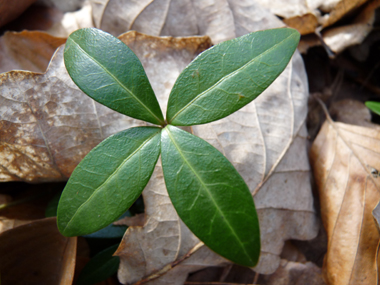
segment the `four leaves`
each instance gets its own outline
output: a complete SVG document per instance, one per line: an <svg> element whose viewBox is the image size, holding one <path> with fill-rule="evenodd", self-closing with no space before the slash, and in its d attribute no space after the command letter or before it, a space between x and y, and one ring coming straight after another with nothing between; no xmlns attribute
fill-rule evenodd
<svg viewBox="0 0 380 285"><path fill-rule="evenodd" d="M67 71L80 89L95 100L120 113L155 124L161 127L137 127L120 132L106 139L89 153L75 169L62 194L58 208L58 227L65 236L85 235L100 229L113 222L127 210L139 196L148 182L160 154L166 187L170 198L179 216L192 232L211 249L231 261L246 266L256 266L260 252L260 236L258 219L252 196L245 182L229 161L217 150L205 141L176 127L207 123L226 117L252 101L272 83L287 65L297 46L299 39L298 31L286 28L256 32L217 45L202 53L180 74L169 97L166 120L164 119L157 100L140 61L126 45L109 34L89 27L72 33L67 41L64 55Z"/></svg>

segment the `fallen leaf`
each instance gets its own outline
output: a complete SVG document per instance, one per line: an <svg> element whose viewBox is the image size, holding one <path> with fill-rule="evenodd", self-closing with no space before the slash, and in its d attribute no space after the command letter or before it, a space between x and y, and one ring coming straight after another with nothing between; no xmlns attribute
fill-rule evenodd
<svg viewBox="0 0 380 285"><path fill-rule="evenodd" d="M30 182L67 180L74 168L90 150L108 136L123 129L137 125L137 121L115 112L95 102L79 90L68 75L63 62L63 51L61 47L54 55L46 73L42 74L20 71L16 71L0 74L0 154L0 181L26 181Z"/></svg>
<svg viewBox="0 0 380 285"><path fill-rule="evenodd" d="M19 284L40 284L53 285L57 284L66 285L72 284L74 272L77 240L77 237L68 238L61 235L57 229L55 217L46 219L38 220L33 222L4 232L0 234L0 262L1 282L5 285L10 284L14 285Z"/></svg>
<svg viewBox="0 0 380 285"><path fill-rule="evenodd" d="M374 217L377 228L380 233L380 202L379 202L372 212L373 217Z"/></svg>
<svg viewBox="0 0 380 285"><path fill-rule="evenodd" d="M6 32L0 39L0 73L6 72L12 70L26 70L36 72L45 72L46 69L55 51L58 47L66 42L66 39L54 37L46 33L37 31L24 31L22 32Z"/></svg>
<svg viewBox="0 0 380 285"><path fill-rule="evenodd" d="M126 225L127 226L143 226L145 223L145 218L146 218L145 214L138 214L136 215L131 217L127 216L117 221L113 222L113 225L118 226Z"/></svg>
<svg viewBox="0 0 380 285"><path fill-rule="evenodd" d="M269 285L302 285L306 284L311 285L324 285L326 284L323 279L321 269L311 262L301 263L297 262L289 261L282 259L279 267L274 274L268 276L264 276L264 284Z"/></svg>
<svg viewBox="0 0 380 285"><path fill-rule="evenodd" d="M310 172L306 149L306 130L305 126L307 94L307 80L301 57L297 53L290 65L268 90L257 100L240 111L225 119L208 125L193 127L193 132L208 141L224 153L241 174L254 194L261 225L262 251L260 263L254 270L261 273L274 273L280 262L280 255L284 241L288 239L310 239L316 235L318 226L314 212L310 184ZM56 52L46 74L41 74L9 72L0 76L1 104L13 108L1 109L0 147L3 153L1 179L8 180L42 181L66 179L75 166L88 151L105 137L115 132L142 123L123 116L95 103L76 88L66 73L62 60L62 49ZM144 227L131 227L119 249L123 261L118 274L122 281L138 280L168 267L166 274L154 282L165 284L174 284L186 279L188 273L210 266L217 266L228 262L202 245L180 221L167 195L159 164L144 194L147 221ZM132 32L121 38L131 47L141 60L164 112L170 90L182 69L200 52L210 45L208 38L202 37L179 39L169 37L160 39ZM225 30L214 25L213 35L217 41L235 36L261 29L277 27L283 25L274 16L249 1L231 2L223 1L224 5L233 16L226 24L229 28ZM210 6L210 11L217 6Z"/></svg>
<svg viewBox="0 0 380 285"><path fill-rule="evenodd" d="M316 30L318 26L318 20L317 18L314 14L308 13L301 16L297 16L285 19L282 21L289 27L297 29L300 33L301 35L305 35L314 33Z"/></svg>
<svg viewBox="0 0 380 285"><path fill-rule="evenodd" d="M159 0L129 1L118 0L102 1L92 0L98 7L94 15L95 23L98 23L97 27L116 36L128 30L135 30L139 32L155 36L179 36L208 35L215 44L236 37L235 30L233 23L233 16L227 1L211 0L204 1L198 0L185 0L181 1ZM99 1L103 6L99 7Z"/></svg>
<svg viewBox="0 0 380 285"><path fill-rule="evenodd" d="M76 30L83 28L94 27L92 16L92 7L89 2L85 2L83 6L80 10L73 12L69 12L65 13L61 21L56 23L48 30L46 32L56 37L60 37L67 38L70 34ZM81 3L70 3L68 5L78 5ZM63 3L67 3L67 1L59 1ZM70 1L73 2L75 1Z"/></svg>
<svg viewBox="0 0 380 285"><path fill-rule="evenodd" d="M376 128L380 129L380 127L376 124L371 123L371 114L369 109L365 105L365 104L359 101L351 99L345 99L338 101L332 102L332 103L329 109L329 113L332 118L336 121L348 124L366 127L372 128Z"/></svg>
<svg viewBox="0 0 380 285"><path fill-rule="evenodd" d="M54 7L60 10L60 11L67 12L75 11L79 9L83 6L83 2L85 2L85 0L68 0L64 1L58 0L39 0L37 4L44 5L51 7Z"/></svg>
<svg viewBox="0 0 380 285"><path fill-rule="evenodd" d="M330 118L324 124L312 146L310 155L315 177L319 190L322 220L328 236L328 248L323 267L325 279L328 284L377 284L378 273L377 253L379 241L379 234L372 216L372 212L380 198L379 188L380 184L379 178L370 172L374 169L380 169L380 130L333 122Z"/></svg>
<svg viewBox="0 0 380 285"><path fill-rule="evenodd" d="M346 15L347 15L355 9L356 9L365 3L371 1L369 0L341 0L339 1L333 1L331 2L335 2L333 8L331 7L328 15L323 16L323 27L331 26L331 25L335 23Z"/></svg>
<svg viewBox="0 0 380 285"><path fill-rule="evenodd" d="M375 21L375 13L376 9L380 6L380 0L374 0L370 1L355 19L352 24L328 29L322 34L324 42L328 45L330 49L336 53L340 53L345 49L350 46L356 45L361 43L373 29L373 25Z"/></svg>
<svg viewBox="0 0 380 285"><path fill-rule="evenodd" d="M0 16L1 14L0 23L0 27L15 19L26 10L29 6L33 4L36 0L22 0L18 1L1 1L0 4Z"/></svg>

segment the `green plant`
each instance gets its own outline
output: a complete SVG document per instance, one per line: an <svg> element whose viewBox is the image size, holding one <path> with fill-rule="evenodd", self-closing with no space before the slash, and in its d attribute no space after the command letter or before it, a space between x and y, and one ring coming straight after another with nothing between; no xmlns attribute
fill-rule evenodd
<svg viewBox="0 0 380 285"><path fill-rule="evenodd" d="M378 115L380 115L380 102L371 101L367 101L366 103L365 101L365 104L370 110Z"/></svg>
<svg viewBox="0 0 380 285"><path fill-rule="evenodd" d="M71 77L80 89L95 100L120 113L158 125L150 127L137 127L122 131L106 139L91 151L74 170L60 199L58 209L58 226L61 233L67 236L84 235L98 230L110 224L126 211L140 195L150 178L160 154L166 187L171 200L179 216L195 235L211 249L231 261L246 266L256 266L260 252L260 240L259 225L253 199L245 182L229 161L217 150L205 141L177 127L208 123L230 115L253 100L272 83L287 65L298 44L300 34L292 29L285 28L256 32L219 44L200 54L179 76L170 94L165 120L144 70L138 58L125 44L107 33L94 29L82 29L71 34L67 41L64 56L66 67Z"/></svg>

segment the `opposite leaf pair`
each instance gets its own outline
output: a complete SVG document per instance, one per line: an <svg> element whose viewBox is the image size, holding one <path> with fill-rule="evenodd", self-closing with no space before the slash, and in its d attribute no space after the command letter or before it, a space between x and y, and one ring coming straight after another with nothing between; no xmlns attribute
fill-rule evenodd
<svg viewBox="0 0 380 285"><path fill-rule="evenodd" d="M96 231L113 222L127 210L139 196L148 182L160 154L166 187L171 200L179 216L192 232L211 249L233 262L247 266L256 266L260 251L260 237L258 220L252 196L245 182L229 161L215 148L203 140L176 127L207 123L226 117L249 103L271 84L287 65L297 45L299 38L298 32L292 29L277 29L257 32L219 44L199 55L179 76L170 94L165 121L156 98L141 63L133 52L122 42L108 34L96 29L82 29L71 34L67 41L64 55L66 67L70 75L79 88L95 100L120 113L155 124L161 127L136 127L118 133L106 139L90 152L75 169L61 197L58 208L58 228L66 236L84 235Z"/></svg>

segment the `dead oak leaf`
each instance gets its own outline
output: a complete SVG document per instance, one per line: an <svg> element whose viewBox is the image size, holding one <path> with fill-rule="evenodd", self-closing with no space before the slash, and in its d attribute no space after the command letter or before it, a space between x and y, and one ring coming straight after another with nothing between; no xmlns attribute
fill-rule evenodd
<svg viewBox="0 0 380 285"><path fill-rule="evenodd" d="M72 237L68 238L61 235L58 230L56 224L56 218L49 218L31 222L6 231L0 234L0 264L1 280L2 284L36 284L56 285L54 284L68 285L72 284L74 274L76 253L77 241L77 237Z"/></svg>
<svg viewBox="0 0 380 285"><path fill-rule="evenodd" d="M379 234L372 216L372 212L380 198L380 180L371 173L372 169L380 169L380 133L378 129L374 129L338 123L328 120L324 124L312 146L310 155L316 181L319 189L322 219L328 236L328 248L323 267L325 279L330 284L378 284L378 272L377 253L379 241Z"/></svg>
<svg viewBox="0 0 380 285"><path fill-rule="evenodd" d="M44 32L34 31L25 31L21 32L6 32L0 39L0 73L12 70L26 70L36 72L45 72L46 69L55 51L58 47L66 42L65 38L54 37Z"/></svg>

